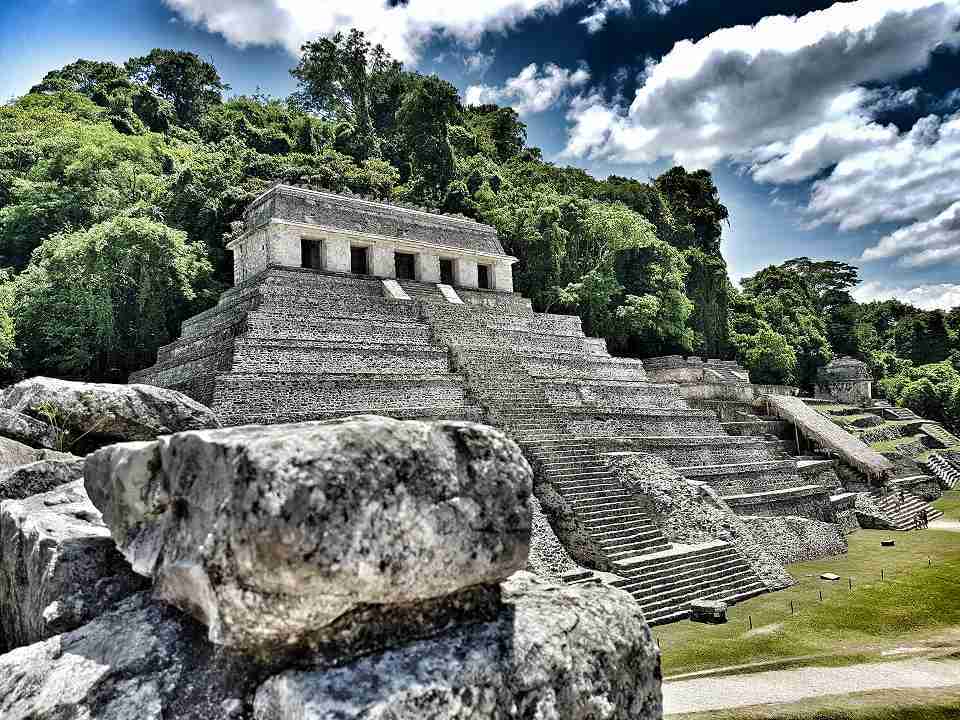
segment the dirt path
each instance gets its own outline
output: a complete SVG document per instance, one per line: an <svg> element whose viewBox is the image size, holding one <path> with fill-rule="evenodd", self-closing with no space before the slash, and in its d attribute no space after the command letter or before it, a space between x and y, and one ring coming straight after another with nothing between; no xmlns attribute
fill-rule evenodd
<svg viewBox="0 0 960 720"><path fill-rule="evenodd" d="M960 662L952 660L911 659L884 663L873 663L844 667L813 667L722 677L664 682L663 689L665 714L697 712L764 704L793 702L811 697L899 688L932 688L960 685Z"/></svg>
<svg viewBox="0 0 960 720"><path fill-rule="evenodd" d="M932 529L956 532L960 532L960 521L949 519L940 519L929 522L929 528Z"/></svg>

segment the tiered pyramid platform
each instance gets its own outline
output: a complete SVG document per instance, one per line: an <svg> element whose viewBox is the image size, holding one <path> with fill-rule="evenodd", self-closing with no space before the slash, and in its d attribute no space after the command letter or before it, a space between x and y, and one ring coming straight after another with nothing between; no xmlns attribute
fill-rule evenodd
<svg viewBox="0 0 960 720"><path fill-rule="evenodd" d="M674 384L649 382L641 361L610 356L603 340L585 337L578 317L533 313L529 301L516 294L402 281L397 289L377 278L271 266L224 294L218 306L184 323L182 339L160 350L157 364L130 379L177 389L212 407L226 424L273 423L370 413L406 418L449 418L479 420L499 426L516 438L537 472L537 494L572 556L583 565L621 578L613 581L635 594L651 622L668 622L685 616L692 599L713 598L735 601L768 589L746 559L726 542L674 546L638 502L619 483L603 455L608 452L636 451L657 454L689 478L711 485L744 515L803 514L829 521L834 487L809 485L778 443L762 438L728 436L712 412L691 409Z"/></svg>

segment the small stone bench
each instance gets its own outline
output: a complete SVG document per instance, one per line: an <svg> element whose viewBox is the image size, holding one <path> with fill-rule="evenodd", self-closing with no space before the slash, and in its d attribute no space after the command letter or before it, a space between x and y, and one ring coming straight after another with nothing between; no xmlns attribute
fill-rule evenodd
<svg viewBox="0 0 960 720"><path fill-rule="evenodd" d="M690 605L690 620L696 622L701 622L715 624L722 624L727 622L726 614L728 606L726 602L715 600L693 600Z"/></svg>

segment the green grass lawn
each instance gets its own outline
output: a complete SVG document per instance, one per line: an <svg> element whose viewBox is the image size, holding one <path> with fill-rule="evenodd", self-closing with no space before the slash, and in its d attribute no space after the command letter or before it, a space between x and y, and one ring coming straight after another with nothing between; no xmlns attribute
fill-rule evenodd
<svg viewBox="0 0 960 720"><path fill-rule="evenodd" d="M960 715L960 686L953 688L946 688L911 690L902 689L809 699L797 703L773 705L696 713L671 715L669 720L956 720Z"/></svg>
<svg viewBox="0 0 960 720"><path fill-rule="evenodd" d="M725 625L708 625L686 621L652 629L661 647L664 676L742 664L781 661L790 664L842 665L876 659L885 649L925 642L960 645L960 533L932 530L903 533L862 530L850 536L850 553L840 557L794 564L787 568L798 582L794 588L753 598L730 609ZM818 580L823 571L842 576L838 583ZM940 502L955 503L953 512L960 512L960 495L955 494ZM880 539L894 537L896 548L880 548ZM790 660L803 656L820 656L806 660ZM795 614L790 613L791 600Z"/></svg>
<svg viewBox="0 0 960 720"><path fill-rule="evenodd" d="M941 498L931 505L944 513L944 519L960 520L960 490L944 491Z"/></svg>

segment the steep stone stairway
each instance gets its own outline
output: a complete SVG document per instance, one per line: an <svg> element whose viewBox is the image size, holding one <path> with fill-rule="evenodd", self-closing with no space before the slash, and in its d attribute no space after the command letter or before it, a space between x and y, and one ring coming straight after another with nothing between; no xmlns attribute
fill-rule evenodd
<svg viewBox="0 0 960 720"><path fill-rule="evenodd" d="M930 454L925 464L925 468L935 477L938 479L942 486L952 489L956 489L960 483L960 470L946 458L935 452Z"/></svg>
<svg viewBox="0 0 960 720"><path fill-rule="evenodd" d="M726 542L677 547L672 545L646 510L620 483L590 439L576 437L566 429L563 413L550 404L543 388L525 369L522 358L496 336L496 332L462 311L430 307L424 311L434 328L437 342L448 342L455 368L466 375L469 387L494 421L518 442L534 469L538 486L546 492L557 494L556 498L573 516L579 549L577 560L619 577L608 581L633 594L651 625L687 618L692 600L708 598L734 602L767 591L765 584L738 551ZM593 572L572 579L580 582L595 578Z"/></svg>
<svg viewBox="0 0 960 720"><path fill-rule="evenodd" d="M908 531L916 529L916 519L919 512L926 510L928 522L942 517L943 513L918 496L908 492L903 492L903 501L900 500L900 493L897 489L882 495L878 492L873 494L877 504L894 523L897 530Z"/></svg>

